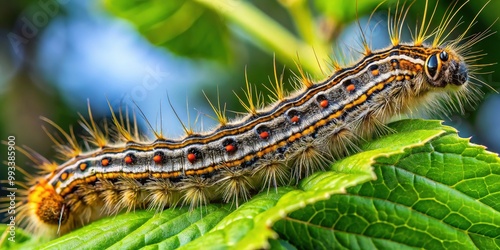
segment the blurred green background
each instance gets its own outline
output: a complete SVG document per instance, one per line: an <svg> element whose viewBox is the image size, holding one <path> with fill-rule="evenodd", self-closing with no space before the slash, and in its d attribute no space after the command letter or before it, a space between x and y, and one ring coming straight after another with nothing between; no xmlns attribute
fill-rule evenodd
<svg viewBox="0 0 500 250"><path fill-rule="evenodd" d="M267 99L268 90L260 85L273 78L273 57L276 57L278 72L284 71L284 81L291 81L296 68L293 61L298 57L306 72L316 79L324 78L317 66L315 53L327 73L324 62L333 56L331 50L360 51L359 30L356 24L356 3L350 0L256 0L252 1L234 0L209 1L195 0L176 1L98 0L25 0L21 1L3 1L0 14L0 138L5 141L10 134L16 136L16 145L26 145L53 161L57 160L51 142L41 127L51 127L40 120L40 116L47 117L66 129L73 126L77 135L82 134L78 121L78 112L87 117L86 104L88 99L97 121L110 116L106 99L115 107L126 105L136 110L135 102L155 128L161 127L167 136L176 138L181 136L182 128L169 107L167 95L183 121L194 123L194 130L208 130L216 124L209 116L213 115L201 90L214 102L219 88L221 104L226 103L230 118L243 111L232 90L242 97L246 71L250 82L256 84ZM460 130L462 136L471 137L474 142L485 145L492 151L500 152L499 114L500 97L489 88L483 86L484 98L474 107L469 107L465 115L455 114L441 118ZM380 1L359 0L358 9L361 26L366 27L365 33L374 48L383 48L389 44L387 30L387 8L396 6L396 1L388 1L375 12L369 25L366 21ZM483 31L493 24L492 31L498 30L500 23L496 22L500 1L492 1L481 13L472 29L473 33ZM450 37L459 36L487 1L475 0L465 5L451 24L463 22ZM472 48L486 53L482 61L486 64L498 62L500 50L498 50L499 34L495 33ZM500 71L496 64L484 68L478 77L495 89L500 87ZM410 10L407 19L408 27L412 29L422 17L425 1L417 1ZM433 24L438 24L451 1L441 0ZM17 164L28 170L30 162L18 154ZM142 130L151 135L143 119L139 118ZM405 41L411 41L410 32L405 28ZM5 160L6 150L2 145L0 159ZM434 8L435 1L430 0L430 9ZM0 174L4 180L5 170ZM190 105L186 112L186 101Z"/></svg>

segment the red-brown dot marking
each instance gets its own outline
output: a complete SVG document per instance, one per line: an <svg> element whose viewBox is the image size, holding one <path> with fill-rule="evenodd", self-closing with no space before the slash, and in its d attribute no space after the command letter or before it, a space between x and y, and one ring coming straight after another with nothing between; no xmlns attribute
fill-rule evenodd
<svg viewBox="0 0 500 250"><path fill-rule="evenodd" d="M350 92L354 91L356 87L355 86L354 84L351 84L347 86L346 89L349 93Z"/></svg>
<svg viewBox="0 0 500 250"><path fill-rule="evenodd" d="M161 155L156 155L153 157L153 161L156 163L161 163L162 159Z"/></svg>
<svg viewBox="0 0 500 250"><path fill-rule="evenodd" d="M110 163L110 159L109 158L105 158L101 160L101 165L104 166L108 166Z"/></svg>
<svg viewBox="0 0 500 250"><path fill-rule="evenodd" d="M265 131L263 131L259 133L259 137L262 139L267 139L269 136L269 132Z"/></svg>
<svg viewBox="0 0 500 250"><path fill-rule="evenodd" d="M81 163L79 164L79 168L81 171L85 171L88 165L85 163Z"/></svg>
<svg viewBox="0 0 500 250"><path fill-rule="evenodd" d="M399 61L396 59L391 59L391 61L390 61L393 68L398 69L399 69Z"/></svg>
<svg viewBox="0 0 500 250"><path fill-rule="evenodd" d="M196 161L196 157L195 153L188 153L187 157L188 161L192 163Z"/></svg>
<svg viewBox="0 0 500 250"><path fill-rule="evenodd" d="M133 156L129 155L127 155L124 160L126 164L132 164L134 161Z"/></svg>
<svg viewBox="0 0 500 250"><path fill-rule="evenodd" d="M328 100L323 100L320 102L320 106L323 108L327 108L329 104Z"/></svg>
<svg viewBox="0 0 500 250"><path fill-rule="evenodd" d="M377 65L373 65L369 67L369 71L370 70L372 75L375 76L376 76L380 75L379 66Z"/></svg>
<svg viewBox="0 0 500 250"><path fill-rule="evenodd" d="M287 115L289 120L292 124L296 124L300 122L300 117L301 113L299 111L292 109L288 111ZM326 99L324 98L320 98L320 100Z"/></svg>
<svg viewBox="0 0 500 250"><path fill-rule="evenodd" d="M222 144L222 145L226 151L226 152L231 153L236 151L237 149L236 143L233 138L229 138L225 140L224 140Z"/></svg>
<svg viewBox="0 0 500 250"><path fill-rule="evenodd" d="M65 181L68 177L68 173L67 172L63 172L60 176L60 180L63 181Z"/></svg>
<svg viewBox="0 0 500 250"><path fill-rule="evenodd" d="M234 145L230 144L229 144L225 146L225 150L228 152L233 152L237 149L236 148Z"/></svg>
<svg viewBox="0 0 500 250"><path fill-rule="evenodd" d="M159 153L153 156L153 161L158 164L162 163L163 159L163 155Z"/></svg>

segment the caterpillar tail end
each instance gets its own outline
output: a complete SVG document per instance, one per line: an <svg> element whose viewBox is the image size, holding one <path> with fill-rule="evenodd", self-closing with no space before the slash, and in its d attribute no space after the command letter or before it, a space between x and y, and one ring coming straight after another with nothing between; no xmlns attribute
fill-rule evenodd
<svg viewBox="0 0 500 250"><path fill-rule="evenodd" d="M70 226L70 215L68 206L65 203L64 198L57 193L52 185L51 185L42 179L28 192L24 211L23 211L28 219L28 229L39 235L43 235L52 238L56 237L67 232Z"/></svg>

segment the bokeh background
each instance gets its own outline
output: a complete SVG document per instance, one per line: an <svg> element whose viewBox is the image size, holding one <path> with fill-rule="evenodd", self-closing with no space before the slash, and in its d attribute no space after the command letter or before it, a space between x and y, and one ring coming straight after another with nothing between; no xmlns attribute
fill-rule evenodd
<svg viewBox="0 0 500 250"><path fill-rule="evenodd" d="M291 58L284 55L283 51L308 59L283 39L280 47L280 33L275 33L270 24L278 26L280 30L291 35L323 59L321 46L350 53L360 45L354 0L324 0L307 1L295 0L220 0L208 7L194 0L163 1L39 0L2 1L0 12L0 139L5 141L10 134L16 136L16 145L26 145L53 161L57 160L51 142L42 129L43 125L54 131L49 125L40 120L41 116L49 118L66 130L72 125L76 134L83 134L78 123L78 112L87 118L87 102L91 105L96 121L110 116L107 100L116 108L125 105L137 111L139 107L154 128L162 128L166 136L176 138L182 136L182 127L169 106L169 99L183 122L193 124L194 130L207 130L215 125L212 112L202 92L216 103L218 88L222 105L226 104L230 118L243 111L232 90L242 96L246 70L249 81L256 84L267 95L268 91L259 84L268 82L273 76L273 59L275 55L279 72L284 68L284 81L291 81L296 68ZM472 137L473 142L485 145L492 151L500 153L500 114L500 96L491 89L483 86L484 98L473 108L468 108L466 114L455 114L441 118L458 129L463 137ZM358 6L360 23L374 48L382 48L389 44L387 30L387 6L395 7L396 1L388 1L375 12L369 25L367 21L379 1L359 0ZM494 89L500 88L500 71L497 62L500 57L499 34L495 34L473 47L486 53L482 62L494 65L486 66L479 77ZM263 34L250 31L241 23L235 22L231 15L250 6L258 14L271 20L260 27ZM493 32L499 29L500 23L496 22L500 1L493 1L480 13L471 32L485 31L490 25ZM474 0L465 5L455 20L461 19L462 24L451 36L460 34L484 5L486 0ZM407 15L408 27L414 28L423 15L424 1L417 1ZM452 0L441 0L434 19L436 25ZM29 170L29 161L18 153L17 164ZM142 132L151 134L142 117L138 116ZM260 21L251 15L243 18L251 23ZM0 159L5 160L6 150L2 144ZM406 40L410 42L410 32L405 29ZM310 72L315 77L322 79L321 75ZM435 1L430 0L430 8L434 7ZM273 38L274 45L265 41ZM0 171L3 180L6 171Z"/></svg>

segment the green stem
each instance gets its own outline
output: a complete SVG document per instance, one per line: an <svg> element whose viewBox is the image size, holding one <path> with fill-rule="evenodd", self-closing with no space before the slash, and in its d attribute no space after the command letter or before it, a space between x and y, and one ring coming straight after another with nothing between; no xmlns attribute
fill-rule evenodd
<svg viewBox="0 0 500 250"><path fill-rule="evenodd" d="M253 38L253 42L270 54L275 53L278 59L290 66L294 64L294 60L297 60L298 55L303 69L313 75L318 76L323 75L318 65L314 52L313 47L298 39L280 25L249 3L242 1L238 1L236 7L230 8L231 9L222 7L227 5L226 0L194 0L216 12L245 31Z"/></svg>
<svg viewBox="0 0 500 250"><path fill-rule="evenodd" d="M310 45L312 46L318 55L325 55L329 52L328 45L325 41L319 34L317 23L315 21L308 5L308 1L304 0L278 0L289 12L292 17L292 19L295 23L296 28L301 37Z"/></svg>

